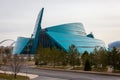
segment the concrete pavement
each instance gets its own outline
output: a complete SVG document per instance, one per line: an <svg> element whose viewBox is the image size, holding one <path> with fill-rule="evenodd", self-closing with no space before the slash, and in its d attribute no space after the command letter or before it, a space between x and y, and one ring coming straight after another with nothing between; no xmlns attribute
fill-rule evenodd
<svg viewBox="0 0 120 80"><path fill-rule="evenodd" d="M71 72L84 73L95 74L102 75L115 76L120 76L120 73L116 73L106 72L101 72L89 71L76 70L70 70L58 69L50 68L52 69L48 68L41 68L31 67L35 69L47 70L60 71L67 72Z"/></svg>
<svg viewBox="0 0 120 80"><path fill-rule="evenodd" d="M120 76L106 75L95 74L87 73L73 72L63 71L49 70L43 70L39 69L27 68L27 73L29 73L39 75L39 77L32 79L35 80L51 80L49 79L54 80L120 80ZM24 69L23 68L22 72L26 71Z"/></svg>
<svg viewBox="0 0 120 80"><path fill-rule="evenodd" d="M25 73L34 75L38 75L35 77L30 79L33 80L120 80L120 76L118 74L117 76L111 75L98 74L89 72L80 72L70 71L66 71L62 70L64 71L60 70L50 70L42 69L32 68L28 66L29 67L23 67L21 70L22 75L24 73L25 75Z"/></svg>

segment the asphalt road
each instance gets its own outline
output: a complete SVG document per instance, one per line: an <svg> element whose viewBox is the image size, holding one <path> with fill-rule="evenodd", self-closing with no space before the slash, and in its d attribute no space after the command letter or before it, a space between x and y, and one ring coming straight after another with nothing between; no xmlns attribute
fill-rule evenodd
<svg viewBox="0 0 120 80"><path fill-rule="evenodd" d="M27 67L27 68L22 69L21 72L27 73L25 72L32 74L36 74L40 76L32 80L120 80L120 76L113 76L105 75L93 74L83 73L69 72L60 71L46 70L35 69Z"/></svg>

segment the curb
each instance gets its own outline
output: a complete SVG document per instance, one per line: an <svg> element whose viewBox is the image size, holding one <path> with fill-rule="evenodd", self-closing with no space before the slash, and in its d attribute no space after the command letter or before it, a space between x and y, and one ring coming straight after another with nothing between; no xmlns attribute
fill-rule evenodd
<svg viewBox="0 0 120 80"><path fill-rule="evenodd" d="M69 70L57 69L44 68L40 68L34 67L35 68L31 67L34 69L38 69L45 70L57 71L68 72L79 73L90 74L101 75L112 76L116 76L120 77L120 73L114 73L104 72L100 72L90 71L86 71L74 70Z"/></svg>

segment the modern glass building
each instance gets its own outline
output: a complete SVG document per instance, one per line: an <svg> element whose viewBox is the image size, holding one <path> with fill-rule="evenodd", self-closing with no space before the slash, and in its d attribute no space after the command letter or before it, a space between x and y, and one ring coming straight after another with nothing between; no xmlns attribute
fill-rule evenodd
<svg viewBox="0 0 120 80"><path fill-rule="evenodd" d="M114 48L115 47L119 52L120 50L120 41L115 41L113 42L108 45L108 49L110 50Z"/></svg>
<svg viewBox="0 0 120 80"><path fill-rule="evenodd" d="M61 49L65 51L68 51L70 45L71 46L72 44L75 45L80 53L83 53L84 51L93 52L94 48L101 47L105 47L105 45L103 41L96 39L95 39L93 34L91 33L87 35L84 28L82 23L70 23L64 24L48 27L44 29L41 28L41 23L44 9L43 7L39 14L37 19L34 31L30 38L18 37L16 44L13 51L13 54L17 53L18 54L27 54L28 52L32 54L34 54L40 44L41 45L44 47L55 47Z"/></svg>

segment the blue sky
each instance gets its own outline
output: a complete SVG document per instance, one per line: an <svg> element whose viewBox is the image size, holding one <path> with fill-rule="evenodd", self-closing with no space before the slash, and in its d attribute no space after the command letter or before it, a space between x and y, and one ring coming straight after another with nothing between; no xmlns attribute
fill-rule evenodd
<svg viewBox="0 0 120 80"><path fill-rule="evenodd" d="M50 26L59 24L75 22L79 22L83 23L84 26L87 33L93 32L93 33L97 39L101 39L102 40L107 44L114 41L120 40L120 0L0 0L0 41L4 40L5 39L12 39L16 40L18 36L29 37L31 36L29 35L33 32L37 16L41 8L44 7L45 9L42 23L42 27L44 28Z"/></svg>

